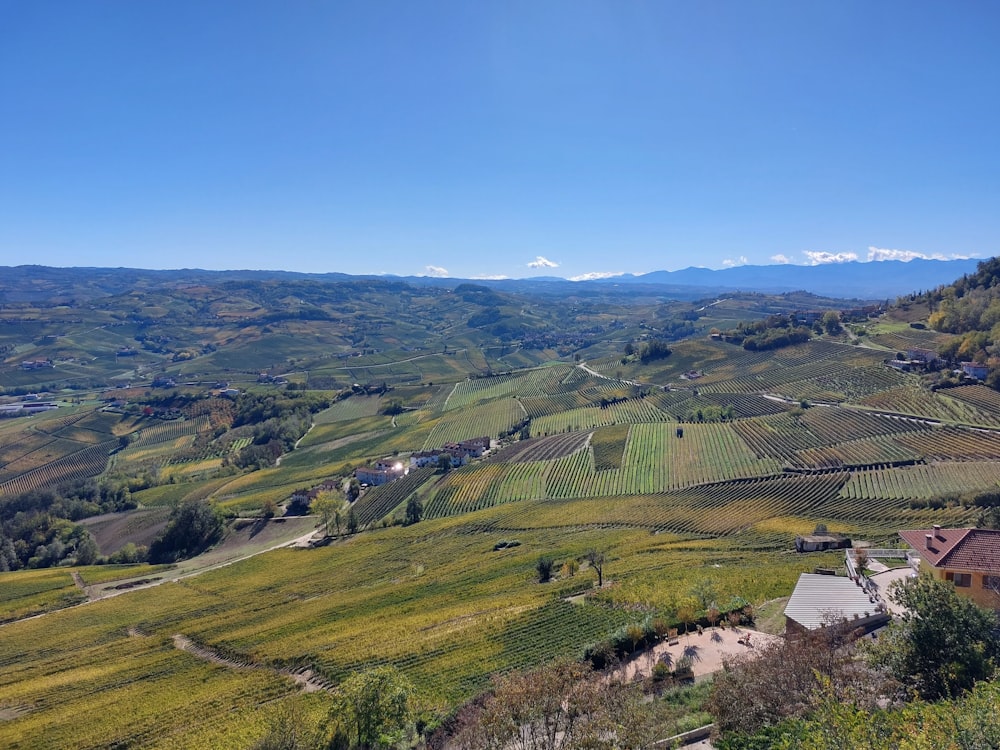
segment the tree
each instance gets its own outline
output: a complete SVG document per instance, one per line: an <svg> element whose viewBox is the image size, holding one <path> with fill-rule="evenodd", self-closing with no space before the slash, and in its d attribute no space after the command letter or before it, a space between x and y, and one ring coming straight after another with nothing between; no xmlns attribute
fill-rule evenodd
<svg viewBox="0 0 1000 750"><path fill-rule="evenodd" d="M97 543L90 534L85 532L85 536L77 543L76 550L76 565L82 566L95 564L100 556L100 552Z"/></svg>
<svg viewBox="0 0 1000 750"><path fill-rule="evenodd" d="M823 330L829 335L835 335L841 333L842 327L839 314L835 311L828 311L823 315L822 322Z"/></svg>
<svg viewBox="0 0 1000 750"><path fill-rule="evenodd" d="M606 561L606 554L602 551L592 549L586 553L586 559L592 568L594 569L598 576L598 586L599 588L603 587L603 568Z"/></svg>
<svg viewBox="0 0 1000 750"><path fill-rule="evenodd" d="M168 563L198 554L222 537L223 529L222 515L207 502L196 500L188 500L175 508L165 529L150 546L149 553L150 563Z"/></svg>
<svg viewBox="0 0 1000 750"><path fill-rule="evenodd" d="M903 684L915 684L919 695L928 700L955 697L972 688L976 682L989 679L993 675L1000 652L1000 644L993 635L998 620L993 612L980 607L970 599L958 595L951 582L922 577L894 583L890 589L890 597L906 611L871 648L869 653L872 664L886 669Z"/></svg>
<svg viewBox="0 0 1000 750"><path fill-rule="evenodd" d="M330 524L334 524L338 537L341 532L341 527L347 507L345 499L334 493L328 491L324 491L319 493L312 503L312 511L320 517L323 527L328 533Z"/></svg>
<svg viewBox="0 0 1000 750"><path fill-rule="evenodd" d="M391 747L402 738L411 723L414 688L408 679L392 666L382 666L351 675L341 684L334 695L334 705L329 715L330 726L335 729L341 725L351 739L351 747L360 750Z"/></svg>
<svg viewBox="0 0 1000 750"><path fill-rule="evenodd" d="M536 569L540 583L544 583L550 581L554 564L554 560L551 556L543 555L538 558L536 565Z"/></svg>
<svg viewBox="0 0 1000 750"><path fill-rule="evenodd" d="M355 512L353 506L349 510L347 516L347 529L349 534L356 534L359 528L359 523Z"/></svg>
<svg viewBox="0 0 1000 750"><path fill-rule="evenodd" d="M561 577L566 578L570 578L575 576L579 569L579 564L577 560L571 558L565 562L561 568L560 573Z"/></svg>
<svg viewBox="0 0 1000 750"><path fill-rule="evenodd" d="M598 750L645 748L651 739L647 709L636 686L602 678L585 665L575 661L559 661L534 670L495 678L492 691L465 708L459 715L459 728L454 738L454 745L462 750L494 750L499 747L514 750L551 750L574 748L591 748Z"/></svg>
<svg viewBox="0 0 1000 750"><path fill-rule="evenodd" d="M678 618L685 627L685 633L688 633L688 624L693 624L696 618L695 608L689 604L685 604L678 608Z"/></svg>
<svg viewBox="0 0 1000 750"><path fill-rule="evenodd" d="M755 646L753 654L723 660L723 670L715 674L707 707L723 733L754 734L789 717L806 715L812 708L814 695L822 688L827 689L840 700L863 706L876 706L882 685L879 677L858 663L855 633L832 625L791 638ZM768 743L758 747L771 747Z"/></svg>
<svg viewBox="0 0 1000 750"><path fill-rule="evenodd" d="M416 495L412 495L409 499L406 506L405 513L406 524L411 525L417 523L421 520L423 509L422 503Z"/></svg>
<svg viewBox="0 0 1000 750"><path fill-rule="evenodd" d="M355 477L352 477L348 484L346 495L349 502L354 502L360 495L361 488L359 480Z"/></svg>
<svg viewBox="0 0 1000 750"><path fill-rule="evenodd" d="M452 458L450 454L446 453L439 454L437 463L438 469L441 473L446 473L450 471L452 467Z"/></svg>

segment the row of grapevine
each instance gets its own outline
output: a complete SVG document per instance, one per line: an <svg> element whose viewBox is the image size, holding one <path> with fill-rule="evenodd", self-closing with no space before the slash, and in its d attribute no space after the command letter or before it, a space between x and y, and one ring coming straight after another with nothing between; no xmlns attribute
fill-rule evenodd
<svg viewBox="0 0 1000 750"><path fill-rule="evenodd" d="M458 410L452 409L445 413L433 428L424 443L424 449L438 448L449 442L457 442L482 436L497 437L522 421L526 416L522 405L515 398L503 398Z"/></svg>
<svg viewBox="0 0 1000 750"><path fill-rule="evenodd" d="M970 404L943 396L940 392L934 393L915 385L888 390L862 399L860 403L875 409L885 410L946 421L954 421L984 424L996 424L996 417L978 410Z"/></svg>
<svg viewBox="0 0 1000 750"><path fill-rule="evenodd" d="M591 406L594 402L581 391L573 391L573 392L529 398L520 398L521 402L527 413L533 420L544 416L583 407Z"/></svg>
<svg viewBox="0 0 1000 750"><path fill-rule="evenodd" d="M74 441L57 438L51 439L28 452L10 461L4 466L0 476L11 478L35 469L42 468L57 460L81 450L81 444Z"/></svg>
<svg viewBox="0 0 1000 750"><path fill-rule="evenodd" d="M158 421L139 430L133 437L130 443L130 447L144 447L149 445L171 441L183 436L192 436L198 432L208 429L208 419L205 415L191 420L180 420Z"/></svg>
<svg viewBox="0 0 1000 750"><path fill-rule="evenodd" d="M883 436L845 442L838 445L807 449L794 453L789 459L789 464L794 467L814 469L821 469L857 466L870 466L878 464L897 464L916 461L921 457L912 450L888 437Z"/></svg>
<svg viewBox="0 0 1000 750"><path fill-rule="evenodd" d="M354 511L359 524L363 526L379 521L407 499L413 492L434 475L436 467L427 467L413 469L406 475L390 483L371 488L359 499L354 503Z"/></svg>
<svg viewBox="0 0 1000 750"><path fill-rule="evenodd" d="M824 441L811 432L801 419L790 414L742 421L733 424L733 428L749 448L759 457L780 458L801 450L823 446Z"/></svg>
<svg viewBox="0 0 1000 750"><path fill-rule="evenodd" d="M939 460L967 460L971 461L1000 459L1000 433L951 427L946 427L910 434L901 435L896 438L899 442L928 459Z"/></svg>
<svg viewBox="0 0 1000 750"><path fill-rule="evenodd" d="M616 424L627 424L674 421L671 416L658 408L652 398L640 398L634 397L603 407L584 407L556 413L533 420L531 432L533 436L554 434L568 431L589 430L594 428Z"/></svg>
<svg viewBox="0 0 1000 750"><path fill-rule="evenodd" d="M676 437L674 425L652 424L633 424L619 469L606 469L596 473L589 452L584 460L579 454L556 463L548 475L548 492L553 497L577 497L655 493L693 485L776 473L780 467L775 460L759 459L750 452L728 425L722 424L685 425L682 437Z"/></svg>
<svg viewBox="0 0 1000 750"><path fill-rule="evenodd" d="M840 492L842 498L875 500L894 499L919 499L940 498L944 496L994 488L1000 483L1000 463L990 461L978 462L943 462L858 472L853 473Z"/></svg>
<svg viewBox="0 0 1000 750"><path fill-rule="evenodd" d="M817 407L807 410L801 419L813 434L829 444L836 444L847 438L862 436L871 437L881 435L889 435L904 432L914 432L928 429L927 425L922 422L857 410L826 408Z"/></svg>
<svg viewBox="0 0 1000 750"><path fill-rule="evenodd" d="M544 384L552 377L547 368L536 368L503 375L471 379L457 383L448 399L447 406L449 410L463 408L486 401L508 396L541 397L545 396Z"/></svg>
<svg viewBox="0 0 1000 750"><path fill-rule="evenodd" d="M348 421L378 415L382 401L379 396L354 395L348 398L338 401L326 409L314 415L313 420L315 424L324 424L342 421Z"/></svg>
<svg viewBox="0 0 1000 750"><path fill-rule="evenodd" d="M552 462L536 462L514 464L482 463L452 471L436 488L433 495L426 504L425 515L429 518L457 515L471 512L503 503L544 497L546 493L546 477ZM587 455L583 452L576 455Z"/></svg>
<svg viewBox="0 0 1000 750"><path fill-rule="evenodd" d="M786 412L789 407L782 402L752 394L732 394L719 392L706 394L704 398L709 404L720 407L731 406L739 418L750 418L780 414Z"/></svg>
<svg viewBox="0 0 1000 750"><path fill-rule="evenodd" d="M966 402L985 412L1000 417L1000 392L982 385L968 385L946 390L947 396Z"/></svg>
<svg viewBox="0 0 1000 750"><path fill-rule="evenodd" d="M91 446L19 475L0 484L0 495L17 495L44 486L52 486L62 482L96 476L103 472L107 464L109 453L118 442L113 440Z"/></svg>
<svg viewBox="0 0 1000 750"><path fill-rule="evenodd" d="M491 460L497 460L508 464L541 461L554 460L572 454L587 444L591 434L587 432L571 432L544 437L532 438L521 440L497 450L490 456Z"/></svg>

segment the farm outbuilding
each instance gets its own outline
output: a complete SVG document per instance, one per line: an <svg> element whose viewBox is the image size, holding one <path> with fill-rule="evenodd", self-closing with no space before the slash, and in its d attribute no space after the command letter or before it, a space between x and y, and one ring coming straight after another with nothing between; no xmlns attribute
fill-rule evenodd
<svg viewBox="0 0 1000 750"><path fill-rule="evenodd" d="M853 545L851 539L840 535L825 534L815 535L797 536L795 540L795 547L797 552L809 552L822 551L834 549L850 548Z"/></svg>
<svg viewBox="0 0 1000 750"><path fill-rule="evenodd" d="M871 596L851 579L843 576L802 573L785 609L786 623L786 635L798 634L826 627L845 625L852 627L863 627L867 630L888 622L889 616L879 604L872 600Z"/></svg>

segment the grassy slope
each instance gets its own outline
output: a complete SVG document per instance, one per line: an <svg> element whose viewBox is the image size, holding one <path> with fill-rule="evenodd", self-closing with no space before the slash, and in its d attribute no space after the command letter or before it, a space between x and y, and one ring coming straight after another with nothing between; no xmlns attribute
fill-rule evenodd
<svg viewBox="0 0 1000 750"><path fill-rule="evenodd" d="M0 707L13 715L2 727L15 747L64 744L72 736L77 747L101 747L130 736L146 747L243 747L260 730L260 703L299 701L290 682L270 672L241 673L201 663L170 645L175 632L259 664L309 663L334 680L371 662L395 663L417 683L423 701L442 707L481 689L490 673L529 665L556 654L579 654L584 645L652 611L670 612L690 601L694 586L709 582L721 603L736 595L759 603L788 593L800 572L838 564L839 555L786 555L793 536L825 521L830 528L888 541L900 526L963 523L970 514L960 507L912 509L908 500L935 489L900 469L807 476L781 475L781 465L828 458L841 437L829 421L790 414L778 419L764 416L746 420L774 451L759 455L730 425L686 425L682 442L673 436L676 414L666 424L608 429L607 470L595 473L589 447L569 458L496 468L526 500L496 496L496 485L472 486L481 469L463 469L420 490L429 496L450 487L453 499L465 492L473 512L372 532L321 550L272 552L181 581L4 627L0 650ZM562 365L552 371L476 381L437 394L416 386L402 395L411 410L394 426L370 401L332 409L281 467L195 485L170 485L171 501L197 490L230 507L256 508L265 498L282 499L294 488L344 471L345 464L422 447L433 433L461 435L477 424L509 424L518 398L543 399L574 387L597 390L607 382ZM745 353L727 344L698 340L678 345L673 356L650 367L595 362L595 370L688 389L704 388L723 404L727 393L833 391L858 400L885 393L885 409L900 401L898 382L871 368L876 353L830 343L809 344L770 355ZM594 547L607 550L610 585L581 606L563 604L560 597L590 588L594 574L585 568L574 578L539 586L533 565L541 553L565 560ZM920 428L915 437L853 419L852 429L868 424L876 439L960 454L969 450L963 436ZM271 545L268 534L235 536L200 565ZM26 584L25 599L71 594L63 577ZM140 679L144 700L163 709L156 717L127 692ZM518 539L520 546L494 553L493 545L501 539ZM704 370L698 381L680 379L688 369ZM987 398L971 393L981 411L993 408ZM87 730L76 738L80 715L88 716ZM309 698L306 710L316 711L321 699Z"/></svg>

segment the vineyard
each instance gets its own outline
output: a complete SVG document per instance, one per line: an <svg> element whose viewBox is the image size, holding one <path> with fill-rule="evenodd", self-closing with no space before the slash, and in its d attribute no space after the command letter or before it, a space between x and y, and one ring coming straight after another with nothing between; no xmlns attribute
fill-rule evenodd
<svg viewBox="0 0 1000 750"><path fill-rule="evenodd" d="M899 500L945 498L979 490L995 489L1000 483L1000 463L993 461L969 461L959 462L943 461L930 464L857 472L846 482L840 493L842 498L876 500Z"/></svg>
<svg viewBox="0 0 1000 750"><path fill-rule="evenodd" d="M4 482L0 483L0 496L21 494L41 487L52 486L71 480L84 479L97 476L105 470L110 452L115 448L118 442L113 440L93 445L57 459L45 465L32 469Z"/></svg>
<svg viewBox="0 0 1000 750"><path fill-rule="evenodd" d="M99 477L111 455L115 470L157 465L160 484L132 493L142 513L165 522L169 506L187 499L209 500L225 513L251 515L325 479L346 480L359 465L392 455L405 464L411 452L485 435L504 438L489 456L441 474L432 465L364 492L352 508L362 530L318 549L278 549L160 586L6 625L0 655L0 715L5 743L22 747L252 747L270 715L287 707L319 717L327 705L323 695L302 695L280 669L308 667L331 684L368 665L394 664L412 680L428 713L441 717L488 685L490 677L561 655L572 656L618 629L693 602L692 588L709 580L722 602L740 596L755 604L788 594L800 572L842 564L841 554L790 555L796 537L822 525L857 539L895 546L899 529L969 525L977 516L959 497L1000 486L1000 417L1000 395L977 384L932 391L917 377L882 365L893 352L821 340L764 353L702 338L671 343L672 355L647 365L604 346L589 364L602 378L566 361L537 366L542 350L519 351L531 368L498 375L497 348L455 347L438 356L386 348L347 362L326 356L315 376L396 385L382 397L352 396L315 415L311 431L277 464L243 472L222 460L251 443L254 425L227 431L230 405L192 405L187 419L168 421L82 409L18 426L0 425L0 497L78 477ZM66 569L3 574L0 601L5 619L62 607L83 598ZM173 645L177 633L247 668L207 663ZM597 590L586 552L605 551L610 585ZM126 570L79 569L83 583L113 581ZM409 498L422 501L422 521L406 526L397 523ZM535 564L543 554L556 562L554 581L539 584ZM316 519L274 519L265 528L311 527ZM885 342L927 341L930 334L876 334ZM126 572L141 577L165 572L141 565ZM392 400L403 406L395 418L381 412ZM251 533L233 527L222 546Z"/></svg>
<svg viewBox="0 0 1000 750"><path fill-rule="evenodd" d="M482 436L497 437L525 419L524 409L515 398L501 398L478 405L458 410L450 409L435 425L424 443L424 450L438 448L449 442L458 442Z"/></svg>
<svg viewBox="0 0 1000 750"><path fill-rule="evenodd" d="M370 417L378 414L381 406L381 399L377 396L354 396L341 400L314 416L314 422L319 425L335 422L355 420L365 417Z"/></svg>
<svg viewBox="0 0 1000 750"><path fill-rule="evenodd" d="M551 436L521 440L496 450L491 454L490 459L504 462L509 464L553 460L570 455L586 445L590 437L590 433L584 432L572 432Z"/></svg>
<svg viewBox="0 0 1000 750"><path fill-rule="evenodd" d="M353 506L359 525L364 526L377 521L388 515L435 473L435 467L424 467L411 470L407 475L390 483L368 489L360 499Z"/></svg>

